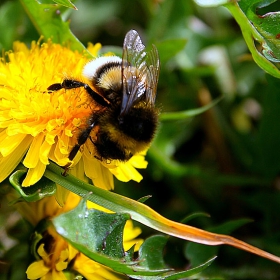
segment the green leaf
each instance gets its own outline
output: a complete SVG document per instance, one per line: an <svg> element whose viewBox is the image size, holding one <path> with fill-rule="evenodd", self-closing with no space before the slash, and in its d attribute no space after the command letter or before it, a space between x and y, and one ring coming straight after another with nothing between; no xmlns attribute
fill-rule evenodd
<svg viewBox="0 0 280 280"><path fill-rule="evenodd" d="M36 1L40 4L50 4L54 6L55 4L55 3L63 6L67 8L71 8L77 10L76 6L69 0L38 0Z"/></svg>
<svg viewBox="0 0 280 280"><path fill-rule="evenodd" d="M40 243L43 237L41 233L38 233L36 230L32 235L32 240L30 248L30 250L32 254L35 258L36 260L40 260L41 257L40 256L38 253L38 248L40 245Z"/></svg>
<svg viewBox="0 0 280 280"><path fill-rule="evenodd" d="M160 116L160 120L162 121L177 120L189 118L197 115L201 114L214 106L219 102L220 102L223 97L219 97L208 104L202 107L188 110L171 113L172 112L166 112L161 114Z"/></svg>
<svg viewBox="0 0 280 280"><path fill-rule="evenodd" d="M64 22L61 17L61 9L57 9L59 8L54 5L48 4L40 4L36 1L32 0L20 0L27 13L33 23L39 34L43 36L45 40L52 39L53 43L58 43L70 46L71 49L81 52L85 51L90 55L84 46L80 42L73 34L70 30L69 26L69 22Z"/></svg>
<svg viewBox="0 0 280 280"><path fill-rule="evenodd" d="M151 195L146 195L148 196L141 197L139 200L138 198L138 202L145 203L148 199L152 197Z"/></svg>
<svg viewBox="0 0 280 280"><path fill-rule="evenodd" d="M163 259L163 250L168 238L167 236L159 235L155 235L145 240L145 241L142 245L139 250L139 260L143 266L153 270L158 269L164 269L167 267L166 266Z"/></svg>
<svg viewBox="0 0 280 280"><path fill-rule="evenodd" d="M177 272L175 271L168 271L171 269L167 269L163 259L163 251L168 238L167 236L159 235L155 235L145 240L145 241L142 245L139 250L139 255L138 259L141 264L150 270L163 269L167 270L167 272L162 274L159 276L151 276L137 277L130 275L132 278L137 279L155 280L166 279L181 279L184 277L188 277L199 273L209 266L213 262L216 257L215 257L208 261L194 268L184 271Z"/></svg>
<svg viewBox="0 0 280 280"><path fill-rule="evenodd" d="M216 258L215 256L204 263L197 266L187 271L182 272L174 273L170 276L163 279L172 280L176 280L181 279L195 275L202 272L204 270L212 264L212 263Z"/></svg>
<svg viewBox="0 0 280 280"><path fill-rule="evenodd" d="M186 271L175 272L169 272L164 274L160 276L151 276L137 277L133 276L132 278L134 279L149 280L173 280L186 279L186 277L189 277L197 274L200 273L212 264L216 257L213 257L213 258L198 266L193 268Z"/></svg>
<svg viewBox="0 0 280 280"><path fill-rule="evenodd" d="M59 4L68 8L71 8L77 10L76 6L69 0L52 0L56 3Z"/></svg>
<svg viewBox="0 0 280 280"><path fill-rule="evenodd" d="M124 254L123 246L122 242L123 238L123 230L126 222L129 218L129 215L125 214L110 214L99 211L95 209L88 209L84 199L75 209L59 216L53 219L53 223L58 233L71 242L76 247L80 245L86 247L88 251L95 253L101 253L113 258L122 258Z"/></svg>
<svg viewBox="0 0 280 280"><path fill-rule="evenodd" d="M261 42L263 50L262 51L266 58L274 62L280 62L280 32L279 28L280 16L280 12L273 12L267 13L263 15L260 15L256 13L258 9L268 6L276 0L269 1L265 1L255 0L247 1L242 0L239 4L243 10L250 21L252 22L256 29L263 38L263 42Z"/></svg>
<svg viewBox="0 0 280 280"><path fill-rule="evenodd" d="M84 199L76 208L53 219L53 223L58 233L66 239L76 248L90 258L109 267L118 272L133 275L158 275L167 270L165 269L150 269L144 261L140 262L139 259L137 262L132 260L134 250L132 249L125 254L123 247L123 230L126 222L130 217L129 215L124 213L120 214L110 213L110 214L99 211L95 209L88 209L86 206L86 202Z"/></svg>
<svg viewBox="0 0 280 280"><path fill-rule="evenodd" d="M244 0L240 1L240 5L245 7L245 14L237 2L232 2L225 5L232 14L237 22L240 26L243 36L255 62L265 71L271 75L275 77L280 78L280 72L278 68L265 57L270 53L271 58L274 54L272 55L273 51L271 48L272 46L274 50L274 43L277 34L272 35L266 32L269 30L264 30L261 26L264 22L264 20L259 19L257 15L252 11L256 7L255 4L256 0L250 1ZM271 19L267 19L265 25L265 29L270 28L273 30L278 27L277 19L274 23L274 28ZM266 56L263 56L256 47L255 41L262 45L262 47L265 51ZM277 31L272 31L275 33ZM272 39L273 36L276 36Z"/></svg>
<svg viewBox="0 0 280 280"><path fill-rule="evenodd" d="M34 202L39 200L47 196L51 196L55 194L56 190L56 184L52 181L44 177L37 183L31 186L27 187L22 187L21 183L26 175L26 171L22 170L16 170L9 178L9 180L12 185L18 192L24 200L30 202Z"/></svg>

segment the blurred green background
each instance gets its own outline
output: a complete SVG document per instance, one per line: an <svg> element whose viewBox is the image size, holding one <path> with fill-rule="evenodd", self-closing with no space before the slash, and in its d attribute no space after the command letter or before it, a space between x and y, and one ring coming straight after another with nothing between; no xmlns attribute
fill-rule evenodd
<svg viewBox="0 0 280 280"><path fill-rule="evenodd" d="M206 105L217 98L223 96L222 100L210 110L198 116L172 120L168 120L168 114L163 115L157 136L147 156L149 163L147 170L140 171L144 178L140 184L132 182L126 183L116 182L116 192L135 199L148 195L153 195L146 203L155 210L168 218L179 221L192 214L197 213L187 224L216 232L229 234L274 254L280 256L280 176L280 125L279 121L280 107L280 81L264 73L253 61L237 24L228 11L224 7L206 8L199 7L191 0L101 0L87 1L75 1L78 11L67 10L64 17L69 19L71 30L83 44L100 42L106 51L114 48L110 46L122 46L124 36L128 30L134 29L138 31L146 45L155 44L159 50L161 61L161 70L158 87L157 104L163 113L189 110ZM219 256L199 279L280 279L280 265L239 250L225 246L211 247L191 243L170 237L165 253L166 262L171 266L180 269L199 264L216 254ZM20 40L28 44L33 40L38 40L39 35L26 14L19 1L2 1L0 5L0 48L2 53L11 49L14 40ZM4 228L4 222L11 231L21 227L11 220L14 214L3 200L1 209L0 254L1 258L7 247ZM260 14L280 10L280 2L278 1L264 9L258 10ZM156 232L143 227L143 236L148 236ZM8 190L3 187L1 197ZM22 234L22 239L27 240L27 235Z"/></svg>

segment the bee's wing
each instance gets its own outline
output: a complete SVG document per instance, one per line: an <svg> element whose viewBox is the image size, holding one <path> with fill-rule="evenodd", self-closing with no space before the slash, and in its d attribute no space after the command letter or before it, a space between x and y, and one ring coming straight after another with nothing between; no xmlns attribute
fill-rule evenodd
<svg viewBox="0 0 280 280"><path fill-rule="evenodd" d="M152 49L147 55L146 63L147 71L146 76L147 74L146 94L146 98L148 103L154 104L156 96L158 80L159 78L159 73L160 65L158 52L157 48L153 45L152 44Z"/></svg>
<svg viewBox="0 0 280 280"><path fill-rule="evenodd" d="M155 46L153 46L152 50L147 53L138 33L134 30L130 30L126 35L124 41L123 49L122 66L122 94L121 115L126 114L136 100L137 100L145 94L144 98L145 98L147 103L153 105L155 101L156 92L159 74L159 58L157 50Z"/></svg>

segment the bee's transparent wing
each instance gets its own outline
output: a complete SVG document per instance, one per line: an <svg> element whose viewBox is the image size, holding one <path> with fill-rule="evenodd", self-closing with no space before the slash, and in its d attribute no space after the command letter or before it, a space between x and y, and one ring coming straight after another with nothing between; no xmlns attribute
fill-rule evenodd
<svg viewBox="0 0 280 280"><path fill-rule="evenodd" d="M157 48L153 45L151 50L147 55L146 63L147 71L146 76L147 74L146 94L146 98L148 103L154 104L156 96L158 80L159 78L159 73L160 65L158 52Z"/></svg>
<svg viewBox="0 0 280 280"><path fill-rule="evenodd" d="M157 50L155 46L153 46L152 50L147 53L139 35L135 30L130 30L126 35L124 41L123 49L122 66L122 95L121 115L126 114L131 107L133 106L134 102L140 98L146 99L146 102L153 105L155 101L156 92L159 74L159 58Z"/></svg>

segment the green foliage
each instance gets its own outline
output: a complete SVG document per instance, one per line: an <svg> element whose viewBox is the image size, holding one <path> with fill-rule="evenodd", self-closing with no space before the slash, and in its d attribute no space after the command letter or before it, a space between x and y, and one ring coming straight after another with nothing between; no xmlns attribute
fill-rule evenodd
<svg viewBox="0 0 280 280"><path fill-rule="evenodd" d="M53 181L49 180L45 177L37 183L28 188L20 186L27 172L23 170L17 170L10 176L9 180L13 187L17 190L20 195L22 199L28 202L32 202L37 201L45 197L54 195L56 192L56 185Z"/></svg>
<svg viewBox="0 0 280 280"><path fill-rule="evenodd" d="M54 0L54 2L58 4L66 7L69 8L77 9L75 5L69 0Z"/></svg>
<svg viewBox="0 0 280 280"><path fill-rule="evenodd" d="M152 270L153 269L161 269L166 267L163 258L163 250L166 243L168 239L168 237L164 236L152 236L144 242L139 251L139 261L145 266Z"/></svg>
<svg viewBox="0 0 280 280"><path fill-rule="evenodd" d="M240 26L244 37L254 59L259 66L267 72L275 77L280 78L280 74L278 68L268 61L267 59L273 62L279 62L279 31L277 25L279 18L279 12L272 12L262 15L257 14L257 9L265 7L276 1L274 0L270 1L256 0L242 0L237 2L233 1L214 0L204 1L196 0L197 4L207 7L223 5L228 8ZM261 44L263 56L256 49L254 40Z"/></svg>
<svg viewBox="0 0 280 280"><path fill-rule="evenodd" d="M129 218L129 215L125 214L109 214L93 209L87 209L86 202L84 201L77 207L71 211L61 215L53 219L53 223L58 233L69 241L73 245L82 252L91 258L115 269L114 265L109 261L106 263L104 255L111 258L112 262L116 259L122 259L124 256L123 243L123 231L125 223Z"/></svg>
<svg viewBox="0 0 280 280"><path fill-rule="evenodd" d="M58 43L70 45L73 50L86 51L84 47L79 41L72 33L69 28L69 23L62 20L61 14L65 9L59 9L55 6L50 4L39 4L38 2L31 0L21 0L23 6L27 12L30 18L38 32L40 34L46 39L51 38L53 42ZM64 0L66 1L55 1L63 5L69 7L71 1Z"/></svg>
<svg viewBox="0 0 280 280"><path fill-rule="evenodd" d="M239 5L242 9L248 18L253 24L258 32L263 37L264 41L262 45L263 50L263 54L264 54L266 58L274 62L279 62L280 55L279 48L280 44L279 31L278 25L280 13L278 12L271 12L263 15L258 13L260 10L270 5L277 0L267 1L260 1L252 0L250 1L240 1Z"/></svg>
<svg viewBox="0 0 280 280"><path fill-rule="evenodd" d="M127 252L124 252L123 245L123 232L125 223L129 218L128 214L105 213L94 209L88 209L84 200L73 210L56 217L52 221L58 233L62 236L78 250L90 258L118 272L128 275L134 279L177 279L178 275L182 277L190 276L199 273L209 266L214 259L208 261L192 270L179 272L168 272L172 269L166 267L162 256L163 250L168 237L160 236L153 236L145 240L140 249L138 258L134 260L133 247Z"/></svg>

